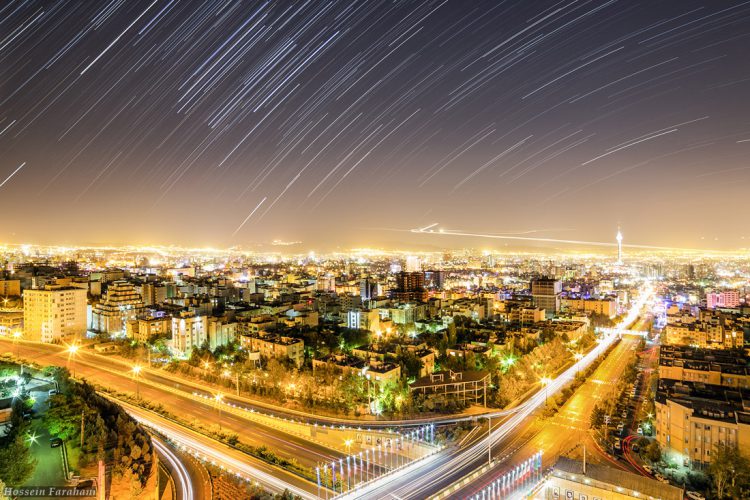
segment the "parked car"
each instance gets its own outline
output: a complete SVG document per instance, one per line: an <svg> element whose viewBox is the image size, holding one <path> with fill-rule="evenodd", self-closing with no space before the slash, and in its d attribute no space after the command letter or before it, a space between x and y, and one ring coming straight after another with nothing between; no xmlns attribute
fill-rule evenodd
<svg viewBox="0 0 750 500"><path fill-rule="evenodd" d="M48 395L51 396L59 393L58 392L56 389L52 389L48 391Z"/></svg>
<svg viewBox="0 0 750 500"><path fill-rule="evenodd" d="M704 498L706 497L701 494L695 491L687 491L686 494L687 498L691 499L692 500L707 500Z"/></svg>
<svg viewBox="0 0 750 500"><path fill-rule="evenodd" d="M60 447L63 443L62 439L57 437L50 439L50 446L53 448Z"/></svg>
<svg viewBox="0 0 750 500"><path fill-rule="evenodd" d="M642 467L648 474L653 475L653 471L652 467L647 465L643 465Z"/></svg>
<svg viewBox="0 0 750 500"><path fill-rule="evenodd" d="M669 484L669 480L661 474L660 473L656 473L654 476L656 480L666 484Z"/></svg>

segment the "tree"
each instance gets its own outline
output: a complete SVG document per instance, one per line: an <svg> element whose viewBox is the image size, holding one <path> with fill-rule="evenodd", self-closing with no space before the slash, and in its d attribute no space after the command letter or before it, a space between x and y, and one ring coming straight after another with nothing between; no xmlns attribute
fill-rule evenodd
<svg viewBox="0 0 750 500"><path fill-rule="evenodd" d="M19 435L11 442L0 448L0 481L12 486L19 486L25 483L32 475L36 466L36 460L33 459L23 437Z"/></svg>
<svg viewBox="0 0 750 500"><path fill-rule="evenodd" d="M396 361L401 367L402 374L408 379L415 379L419 376L423 363L413 352L406 350L401 350L399 345L397 352L398 354Z"/></svg>
<svg viewBox="0 0 750 500"><path fill-rule="evenodd" d="M715 447L715 451L708 469L709 476L710 476L716 491L717 498L724 498L727 494L733 498L747 498L746 494L750 489L747 484L750 484L750 461L740 453L738 447L720 443Z"/></svg>
<svg viewBox="0 0 750 500"><path fill-rule="evenodd" d="M652 463L657 462L661 459L661 448L659 444L655 439L645 448L645 456L648 460L652 462Z"/></svg>
<svg viewBox="0 0 750 500"><path fill-rule="evenodd" d="M50 397L51 406L43 416L43 421L52 436L58 437L64 440L68 440L78 435L80 431L80 420L83 407L78 400L68 400L64 395L54 395Z"/></svg>

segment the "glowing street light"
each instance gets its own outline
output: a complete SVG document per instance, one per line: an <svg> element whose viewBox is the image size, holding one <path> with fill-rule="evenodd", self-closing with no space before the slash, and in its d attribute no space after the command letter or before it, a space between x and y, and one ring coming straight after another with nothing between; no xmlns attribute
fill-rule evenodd
<svg viewBox="0 0 750 500"><path fill-rule="evenodd" d="M68 346L67 350L68 354L68 368L71 369L73 377L75 377L75 357L79 349L78 345L74 343ZM71 358L73 358L72 369L71 368Z"/></svg>
<svg viewBox="0 0 750 500"><path fill-rule="evenodd" d="M578 377L580 373L580 365L579 361L585 356L582 353L578 352L576 352L573 357L575 358L577 368L576 369L576 377Z"/></svg>
<svg viewBox="0 0 750 500"><path fill-rule="evenodd" d="M219 428L220 431L221 429L221 402L222 404L224 398L224 394L222 393L217 393L214 397L215 404L218 410L219 416L218 422Z"/></svg>
<svg viewBox="0 0 750 500"><path fill-rule="evenodd" d="M544 376L546 377L542 377L540 381L541 383L545 389L545 408L547 405L548 392L547 388L550 383L552 380L551 378Z"/></svg>
<svg viewBox="0 0 750 500"><path fill-rule="evenodd" d="M21 331L17 330L13 332L13 341L16 347L16 358L19 358L19 341L22 335Z"/></svg>
<svg viewBox="0 0 750 500"><path fill-rule="evenodd" d="M140 399L139 390L139 382L140 374L142 370L142 368L140 365L137 364L132 367L133 378L135 379L136 385L136 399Z"/></svg>
<svg viewBox="0 0 750 500"><path fill-rule="evenodd" d="M28 440L30 445L36 444L37 442L37 435L35 434L28 434L27 437Z"/></svg>
<svg viewBox="0 0 750 500"><path fill-rule="evenodd" d="M501 360L501 364L504 368L506 372L511 367L515 364L516 360L512 355L507 356Z"/></svg>

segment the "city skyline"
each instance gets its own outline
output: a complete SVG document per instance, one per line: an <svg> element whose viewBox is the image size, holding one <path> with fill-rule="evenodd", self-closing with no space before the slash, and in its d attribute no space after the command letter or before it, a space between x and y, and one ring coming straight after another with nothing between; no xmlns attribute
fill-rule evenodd
<svg viewBox="0 0 750 500"><path fill-rule="evenodd" d="M359 247L431 249L477 247L568 251L566 240L605 243L616 252L615 229L622 227L626 257L629 245L715 250L745 249L749 238L730 216L717 216L716 203L724 214L741 212L750 134L745 98L748 78L743 56L750 5L685 1L621 3L476 3L470 10L458 2L417 2L398 6L384 2L342 2L289 4L207 2L196 4L158 1L105 3L93 8L71 2L10 4L0 9L5 36L0 43L0 60L8 68L0 83L0 222L3 243L90 245L148 244L326 251ZM438 221L447 233L411 231ZM478 234L559 241L491 240Z"/></svg>

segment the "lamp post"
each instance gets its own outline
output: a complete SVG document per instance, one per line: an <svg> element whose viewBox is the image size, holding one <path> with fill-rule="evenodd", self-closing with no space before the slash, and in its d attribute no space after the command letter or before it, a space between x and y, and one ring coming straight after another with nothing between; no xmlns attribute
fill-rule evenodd
<svg viewBox="0 0 750 500"><path fill-rule="evenodd" d="M364 367L361 371L360 375L364 377L366 381L367 385L368 405L368 412L372 414L371 407L371 398L370 381L370 377L368 373L367 375L367 369L368 371L370 367L369 365Z"/></svg>
<svg viewBox="0 0 750 500"><path fill-rule="evenodd" d="M218 424L219 426L219 430L221 430L221 404L225 395L222 393L217 393L214 397L214 398L219 415Z"/></svg>
<svg viewBox="0 0 750 500"><path fill-rule="evenodd" d="M227 369L222 372L222 376L226 378L232 380L230 379L234 378L234 380L236 388L236 392L239 397L240 392L239 391L239 372L237 371L236 370L233 378L232 373L229 369Z"/></svg>
<svg viewBox="0 0 750 500"><path fill-rule="evenodd" d="M19 331L17 330L13 332L13 339L16 349L16 358L19 358L19 342L22 335L23 334Z"/></svg>
<svg viewBox="0 0 750 500"><path fill-rule="evenodd" d="M139 388L139 377L142 370L142 368L139 364L135 364L132 369L133 377L135 379L136 387L136 399L140 399Z"/></svg>
<svg viewBox="0 0 750 500"><path fill-rule="evenodd" d="M548 390L547 388L551 380L549 377L544 377L540 380L545 390L545 407L547 406Z"/></svg>
<svg viewBox="0 0 750 500"><path fill-rule="evenodd" d="M69 346L67 350L68 354L68 368L71 369L73 377L75 377L75 357L79 349L78 345L74 343ZM74 359L71 364L71 358ZM72 363L72 369L70 368Z"/></svg>
<svg viewBox="0 0 750 500"><path fill-rule="evenodd" d="M576 376L577 378L580 374L580 363L579 365L580 360L584 357L582 353L578 352L574 354L574 358L576 362Z"/></svg>
<svg viewBox="0 0 750 500"><path fill-rule="evenodd" d="M346 448L347 458L347 489L351 489L350 479L351 475L350 460L351 452L351 448L353 441L350 439L346 439L344 442ZM356 461L355 464L356 466Z"/></svg>

